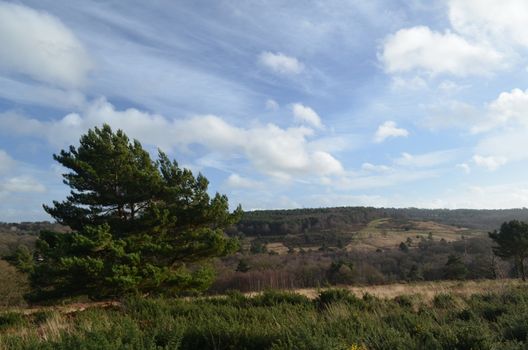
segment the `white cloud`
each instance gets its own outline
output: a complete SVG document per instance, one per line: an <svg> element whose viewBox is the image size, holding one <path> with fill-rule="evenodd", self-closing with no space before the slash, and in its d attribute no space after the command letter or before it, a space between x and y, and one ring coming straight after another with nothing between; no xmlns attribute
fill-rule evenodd
<svg viewBox="0 0 528 350"><path fill-rule="evenodd" d="M457 168L462 170L463 172L467 174L471 173L471 167L466 163L461 163L456 165Z"/></svg>
<svg viewBox="0 0 528 350"><path fill-rule="evenodd" d="M438 90L439 90L447 94L452 94L460 91L469 87L468 85L460 85L450 80L443 80L438 86Z"/></svg>
<svg viewBox="0 0 528 350"><path fill-rule="evenodd" d="M307 202L310 203L310 207L327 207L350 206L365 206L382 207L389 206L389 203L386 199L379 195L366 195L344 194L326 193L324 194L320 194L312 195L307 198Z"/></svg>
<svg viewBox="0 0 528 350"><path fill-rule="evenodd" d="M528 160L528 154L526 150L528 147L528 115L528 90L513 89L509 92L503 92L494 100L489 103L482 109L481 118L468 129L480 138L474 148L474 155L473 162L478 165L486 168L490 170L495 170L507 163Z"/></svg>
<svg viewBox="0 0 528 350"><path fill-rule="evenodd" d="M10 178L0 184L0 190L8 192L34 192L41 193L46 191L46 187L33 178L29 176L18 176L16 177Z"/></svg>
<svg viewBox="0 0 528 350"><path fill-rule="evenodd" d="M426 81L422 78L418 76L413 77L408 79L401 77L397 76L392 79L392 88L399 90L403 89L414 90L423 90L428 88L428 85Z"/></svg>
<svg viewBox="0 0 528 350"><path fill-rule="evenodd" d="M486 117L470 129L475 133L492 130L498 126L503 126L509 123L514 123L519 124L525 127L528 127L528 90L524 91L518 89L514 89L510 92L502 92L495 100L488 104L487 109Z"/></svg>
<svg viewBox="0 0 528 350"><path fill-rule="evenodd" d="M374 137L374 141L377 143L381 143L386 139L392 137L406 137L410 134L406 129L398 128L394 121L387 121L380 125L377 130Z"/></svg>
<svg viewBox="0 0 528 350"><path fill-rule="evenodd" d="M368 172L376 172L383 173L391 171L392 169L391 167L384 165L375 165L371 163L365 162L367 163L363 163L361 167L362 170Z"/></svg>
<svg viewBox="0 0 528 350"><path fill-rule="evenodd" d="M276 101L272 99L268 99L265 104L266 109L272 111L277 111L280 107L278 103Z"/></svg>
<svg viewBox="0 0 528 350"><path fill-rule="evenodd" d="M444 150L440 151L431 152L417 155L412 155L408 153L402 153L401 157L394 160L394 163L401 166L412 167L419 167L421 168L432 167L450 162L451 161L456 158L458 154L458 150Z"/></svg>
<svg viewBox="0 0 528 350"><path fill-rule="evenodd" d="M170 120L161 115L148 113L132 108L120 111L104 99L98 99L92 103L81 113L71 113L61 119L49 121L36 120L13 113L0 114L0 132L40 137L57 146L63 147L77 141L80 135L90 128L107 123L113 127L122 129L131 137L139 139L144 143L157 146L167 150L175 148L186 149L189 145L198 144L212 151L227 155L242 154L251 162L256 169L266 174L285 179L295 176L304 175L308 176L313 175L319 176L340 174L344 171L341 163L326 151L315 148L308 140L314 136L314 131L306 127L294 127L283 129L273 124L259 125L247 128L237 127L214 115L202 115L180 120Z"/></svg>
<svg viewBox="0 0 528 350"><path fill-rule="evenodd" d="M295 103L292 107L293 114L296 121L309 124L317 128L322 128L323 126L320 116L311 108L303 105L299 103Z"/></svg>
<svg viewBox="0 0 528 350"><path fill-rule="evenodd" d="M524 183L512 183L508 184L498 184L490 186L473 185L462 188L450 194L446 194L442 199L435 201L431 201L432 203L436 202L435 207L442 208L462 208L485 209L494 209L517 208L525 207L528 202L528 184ZM420 207L430 206L426 202L417 203Z"/></svg>
<svg viewBox="0 0 528 350"><path fill-rule="evenodd" d="M455 30L466 35L485 40L494 40L496 44L500 45L505 43L511 43L524 46L528 46L528 3L524 0L505 0L501 1L489 0L449 0L449 17L451 24Z"/></svg>
<svg viewBox="0 0 528 350"><path fill-rule="evenodd" d="M380 58L387 72L392 74L414 71L421 71L433 75L447 73L459 76L465 76L474 74L485 75L503 66L503 56L493 48L483 44L471 43L461 36L448 31L444 33L434 32L424 25L400 30L386 38Z"/></svg>
<svg viewBox="0 0 528 350"><path fill-rule="evenodd" d="M434 194L428 198L424 198L423 194L419 192L414 194L406 193L397 194L390 196L375 194L368 195L342 194L327 193L319 195L313 195L309 197L309 203L313 203L312 206L334 206L361 205L379 207L396 207L441 208L458 209L462 208L475 209L494 209L517 208L525 207L528 202L528 183L511 183L509 184L500 184L489 186L476 185L464 186L454 189L448 188L443 191L436 198Z"/></svg>
<svg viewBox="0 0 528 350"><path fill-rule="evenodd" d="M410 170L404 169L395 169L395 170L384 173L361 175L348 174L335 180L333 184L337 189L356 190L363 190L388 187L392 187L407 183L410 183L439 176L439 172L436 170L420 170L414 169Z"/></svg>
<svg viewBox="0 0 528 350"><path fill-rule="evenodd" d="M449 101L449 100L431 105L425 106L427 116L419 122L421 125L429 129L438 130L452 128L468 129L468 125L478 125L482 122L483 114L481 110L467 103L455 100Z"/></svg>
<svg viewBox="0 0 528 350"><path fill-rule="evenodd" d="M15 165L15 161L10 157L8 153L3 150L0 149L0 174L6 173L7 172L12 169Z"/></svg>
<svg viewBox="0 0 528 350"><path fill-rule="evenodd" d="M83 85L92 65L82 45L72 32L57 18L45 12L35 10L20 4L0 2L0 41L2 45L0 52L0 69L12 72L22 73L40 81L70 88Z"/></svg>
<svg viewBox="0 0 528 350"><path fill-rule="evenodd" d="M507 162L507 159L503 157L489 156L474 155L472 159L474 163L478 166L484 167L491 171L494 171Z"/></svg>
<svg viewBox="0 0 528 350"><path fill-rule="evenodd" d="M528 128L524 127L521 127L514 129L509 128L496 130L493 134L484 136L478 143L475 148L475 154L484 154L500 161L502 165L508 162L524 161L528 159L528 154L526 150L528 147Z"/></svg>
<svg viewBox="0 0 528 350"><path fill-rule="evenodd" d="M230 175L226 181L226 185L229 187L234 188L253 189L253 190L261 187L262 183L259 182L245 177L240 176L239 174L234 173Z"/></svg>
<svg viewBox="0 0 528 350"><path fill-rule="evenodd" d="M266 51L261 53L258 59L259 63L275 73L287 75L296 75L301 73L304 69L304 64L300 62L297 58L289 56L279 52L278 53L274 53Z"/></svg>

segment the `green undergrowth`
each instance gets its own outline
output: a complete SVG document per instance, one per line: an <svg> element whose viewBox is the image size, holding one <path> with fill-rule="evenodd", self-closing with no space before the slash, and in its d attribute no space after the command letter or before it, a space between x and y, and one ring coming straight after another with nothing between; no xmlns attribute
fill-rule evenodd
<svg viewBox="0 0 528 350"><path fill-rule="evenodd" d="M468 297L439 294L431 301L424 300L419 296L403 296L390 300L382 300L368 294L358 297L345 290L338 289L322 291L315 301L294 293L270 291L251 298L235 292L221 298L173 299L128 298L119 307L95 308L68 314L60 314L55 311L44 311L28 315L13 313L0 313L0 349L256 349L493 349L526 349L528 342L528 292L518 288L501 293L475 295Z"/></svg>

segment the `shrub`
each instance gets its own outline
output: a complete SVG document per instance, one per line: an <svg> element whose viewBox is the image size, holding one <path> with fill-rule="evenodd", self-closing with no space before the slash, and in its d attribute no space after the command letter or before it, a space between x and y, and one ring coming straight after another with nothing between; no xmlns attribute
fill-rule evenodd
<svg viewBox="0 0 528 350"><path fill-rule="evenodd" d="M413 305L413 300L411 296L407 295L401 295L397 296L393 299L394 301L395 302L402 307L409 308L411 308Z"/></svg>
<svg viewBox="0 0 528 350"><path fill-rule="evenodd" d="M453 307L455 302L453 297L449 294L441 293L434 296L433 300L433 304L436 308L445 309Z"/></svg>
<svg viewBox="0 0 528 350"><path fill-rule="evenodd" d="M20 325L24 324L25 322L23 315L19 313L13 312L9 312L1 314L0 315L0 330L2 330Z"/></svg>
<svg viewBox="0 0 528 350"><path fill-rule="evenodd" d="M519 314L509 315L501 318L500 328L505 339L512 340L520 342L526 342L528 339L528 316L524 313L520 313Z"/></svg>
<svg viewBox="0 0 528 350"><path fill-rule="evenodd" d="M342 302L347 303L354 306L363 307L366 305L364 301L356 296L348 290L344 289L328 289L320 292L318 297L315 300L316 305L319 307L323 307L329 304L338 302Z"/></svg>
<svg viewBox="0 0 528 350"><path fill-rule="evenodd" d="M259 306L270 306L280 304L289 304L294 305L303 304L305 305L310 304L310 300L305 296L297 293L268 290L261 294L253 298L253 304Z"/></svg>

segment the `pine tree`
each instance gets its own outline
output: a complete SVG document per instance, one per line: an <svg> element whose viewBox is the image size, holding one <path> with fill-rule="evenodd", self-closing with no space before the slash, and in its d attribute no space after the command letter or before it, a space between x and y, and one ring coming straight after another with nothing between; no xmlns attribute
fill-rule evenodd
<svg viewBox="0 0 528 350"><path fill-rule="evenodd" d="M448 260L444 268L444 277L447 279L452 279L461 280L465 279L468 273L468 270L461 257L452 254L448 256Z"/></svg>
<svg viewBox="0 0 528 350"><path fill-rule="evenodd" d="M207 194L208 180L202 175L194 176L190 170L180 168L176 161L171 161L161 150L157 161L153 161L137 140L132 141L120 130L114 133L107 124L100 128L95 128L82 136L78 147L70 146L69 151L62 151L53 158L70 171L63 175L65 184L71 188L71 193L64 202L54 201L52 206L44 206L45 210L60 223L71 228L73 233L42 232L36 245L36 258L30 277L33 289L32 297L36 299L81 295L87 295L93 298L115 297L130 293L172 293L191 290L205 290L215 276L209 268L195 266L209 258L226 255L236 250L238 243L224 234L224 229L238 221L241 213L240 207L234 212L230 213L227 196L217 194L212 198Z"/></svg>
<svg viewBox="0 0 528 350"><path fill-rule="evenodd" d="M503 223L500 228L500 230L489 233L490 238L498 245L493 248L494 253L498 256L504 259L513 259L515 264L516 269L524 282L526 279L526 275L524 266L524 262L528 256L528 223L516 220Z"/></svg>

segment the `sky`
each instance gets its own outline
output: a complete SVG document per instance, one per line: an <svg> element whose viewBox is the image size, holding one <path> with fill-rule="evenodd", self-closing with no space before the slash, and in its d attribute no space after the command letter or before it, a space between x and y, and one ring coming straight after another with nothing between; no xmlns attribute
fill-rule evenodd
<svg viewBox="0 0 528 350"><path fill-rule="evenodd" d="M135 138L155 157L158 147L196 174L201 173L210 180L210 192L226 193L233 208L240 203L245 210L347 206L446 208L511 208L528 206L528 2L524 0L345 0L304 1L254 0L104 1L50 0L0 1L0 221L51 220L41 206L66 197L69 190L60 177L65 172L51 156L72 145L89 129L107 123Z"/></svg>

